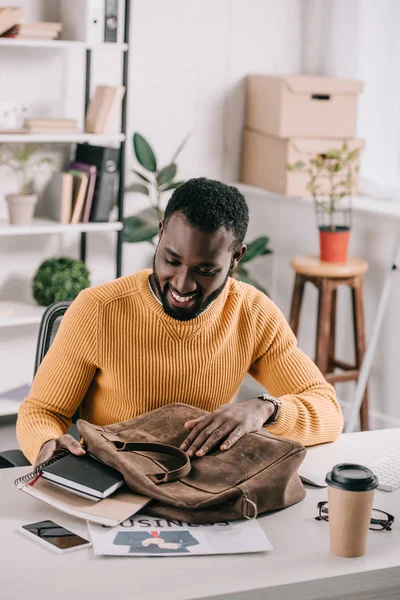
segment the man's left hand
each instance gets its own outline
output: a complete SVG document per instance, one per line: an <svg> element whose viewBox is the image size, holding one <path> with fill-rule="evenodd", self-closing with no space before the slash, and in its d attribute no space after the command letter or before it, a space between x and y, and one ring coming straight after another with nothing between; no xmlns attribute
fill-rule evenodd
<svg viewBox="0 0 400 600"><path fill-rule="evenodd" d="M181 444L180 448L186 451L189 456L195 455L200 457L211 451L218 443L223 442L220 447L222 451L227 450L241 438L244 434L259 431L274 411L274 407L272 403L253 398L243 402L221 406L213 412L203 417L185 422L185 428L192 430L185 441Z"/></svg>

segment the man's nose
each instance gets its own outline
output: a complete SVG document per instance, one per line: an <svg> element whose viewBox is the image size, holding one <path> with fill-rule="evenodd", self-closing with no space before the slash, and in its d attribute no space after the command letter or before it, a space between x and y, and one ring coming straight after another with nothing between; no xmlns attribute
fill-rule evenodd
<svg viewBox="0 0 400 600"><path fill-rule="evenodd" d="M190 273L189 269L184 268L182 267L173 279L172 284L173 288L181 295L187 295L196 291L197 287L196 283L193 279Z"/></svg>

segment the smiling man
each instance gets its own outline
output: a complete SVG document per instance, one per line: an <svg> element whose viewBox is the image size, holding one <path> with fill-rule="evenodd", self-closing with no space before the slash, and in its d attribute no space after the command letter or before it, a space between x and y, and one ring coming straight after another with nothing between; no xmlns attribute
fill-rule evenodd
<svg viewBox="0 0 400 600"><path fill-rule="evenodd" d="M170 403L183 402L207 410L207 416L185 423L189 434L181 447L191 455L202 456L216 447L226 450L245 434L265 427L276 435L289 437L307 445L333 441L342 432L343 418L333 387L327 383L315 365L297 346L295 337L281 312L269 298L251 286L229 277L230 271L236 267L246 250L244 243L248 222L248 209L244 198L236 188L214 181L201 178L190 180L174 191L166 209L152 268L82 292L65 314L56 338L39 368L29 395L21 406L17 424L17 434L21 448L29 460L39 462L50 457L57 448L65 447L77 454L84 452L76 441L67 433L74 413L79 406L82 418L96 424L104 425L129 419ZM267 393L238 403L232 402L247 372L263 385Z"/></svg>

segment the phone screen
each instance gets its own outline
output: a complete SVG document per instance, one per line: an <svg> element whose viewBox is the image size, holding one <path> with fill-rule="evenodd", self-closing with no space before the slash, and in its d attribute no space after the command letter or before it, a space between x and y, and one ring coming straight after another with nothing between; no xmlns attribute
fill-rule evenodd
<svg viewBox="0 0 400 600"><path fill-rule="evenodd" d="M22 526L23 529L61 550L73 548L90 543L87 540L50 520L40 521L41 522L32 523Z"/></svg>

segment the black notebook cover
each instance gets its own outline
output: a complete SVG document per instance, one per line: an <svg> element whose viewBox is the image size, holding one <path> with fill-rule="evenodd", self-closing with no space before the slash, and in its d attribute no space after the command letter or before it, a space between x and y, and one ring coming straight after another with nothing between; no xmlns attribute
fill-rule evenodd
<svg viewBox="0 0 400 600"><path fill-rule="evenodd" d="M104 497L122 485L124 482L122 475L116 470L100 462L88 454L78 456L69 454L50 465L43 468L43 477L50 481L54 475L54 481L61 484L64 482L66 486L79 490L81 490L98 497Z"/></svg>

